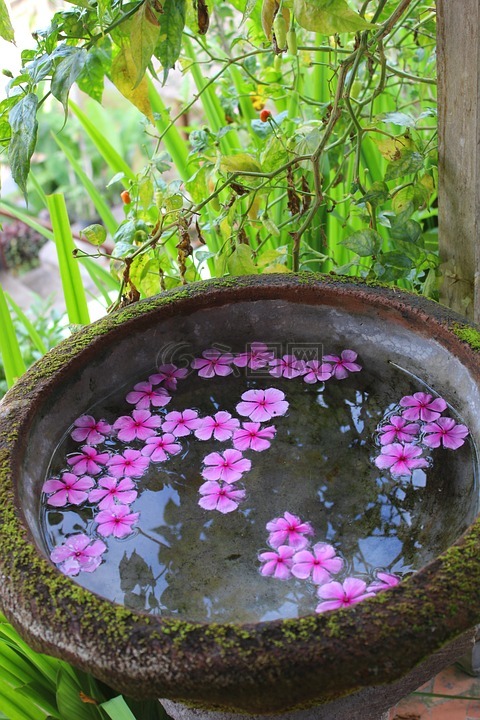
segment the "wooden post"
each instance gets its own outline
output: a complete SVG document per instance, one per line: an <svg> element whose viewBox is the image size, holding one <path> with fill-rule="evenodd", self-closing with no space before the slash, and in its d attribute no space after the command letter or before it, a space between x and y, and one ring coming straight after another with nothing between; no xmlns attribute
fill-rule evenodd
<svg viewBox="0 0 480 720"><path fill-rule="evenodd" d="M439 241L441 268L443 277L440 293L441 302L480 324L480 124L479 64L480 54L480 0L437 0L437 34L439 125Z"/></svg>

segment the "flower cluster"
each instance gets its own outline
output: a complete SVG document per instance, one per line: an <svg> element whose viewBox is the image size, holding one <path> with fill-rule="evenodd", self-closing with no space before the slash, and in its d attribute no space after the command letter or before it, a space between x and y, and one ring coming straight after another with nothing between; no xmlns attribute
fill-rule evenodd
<svg viewBox="0 0 480 720"><path fill-rule="evenodd" d="M442 397L433 398L431 394L418 392L412 395L401 397L397 407L378 428L378 441L381 447L380 454L375 459L375 465L380 469L389 469L393 476L410 476L415 469L428 467L429 463L428 459L422 456L423 450L441 447L454 450L462 446L469 431L465 425L456 423L454 419L440 415L447 409L447 403Z"/></svg>

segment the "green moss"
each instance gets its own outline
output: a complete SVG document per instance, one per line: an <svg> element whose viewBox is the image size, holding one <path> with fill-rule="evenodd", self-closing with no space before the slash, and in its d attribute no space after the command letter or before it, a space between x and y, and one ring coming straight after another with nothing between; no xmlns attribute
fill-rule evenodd
<svg viewBox="0 0 480 720"><path fill-rule="evenodd" d="M465 342L473 349L477 351L480 350L480 332L471 326L464 324L454 323L451 328L454 334L460 339Z"/></svg>

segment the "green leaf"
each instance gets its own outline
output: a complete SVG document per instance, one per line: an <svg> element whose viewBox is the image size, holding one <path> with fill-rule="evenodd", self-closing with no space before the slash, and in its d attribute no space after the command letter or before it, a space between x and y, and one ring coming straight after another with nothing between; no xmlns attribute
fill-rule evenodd
<svg viewBox="0 0 480 720"><path fill-rule="evenodd" d="M86 62L88 54L86 50L82 48L72 47L70 53L63 59L59 62L54 71L51 83L51 91L54 97L62 103L66 115L68 107L68 97L71 87L82 72Z"/></svg>
<svg viewBox="0 0 480 720"><path fill-rule="evenodd" d="M420 153L413 150L406 150L401 153L399 159L389 163L386 170L385 177L386 181L398 178L415 173L422 169L424 164L424 158Z"/></svg>
<svg viewBox="0 0 480 720"><path fill-rule="evenodd" d="M12 176L26 198L27 188L27 180L30 168L30 161L36 145L38 123L36 117L38 105L38 98L35 93L28 93L10 111L9 118L12 134L8 155Z"/></svg>
<svg viewBox="0 0 480 720"><path fill-rule="evenodd" d="M245 7L242 18L241 23L242 26L250 16L255 8L256 3L257 5L257 0L246 0Z"/></svg>
<svg viewBox="0 0 480 720"><path fill-rule="evenodd" d="M0 0L0 37L9 42L14 42L14 31L10 19L8 11L5 0Z"/></svg>
<svg viewBox="0 0 480 720"><path fill-rule="evenodd" d="M354 233L344 240L339 243L362 257L366 257L376 255L381 248L383 241L382 237L375 231L370 229L366 229Z"/></svg>
<svg viewBox="0 0 480 720"><path fill-rule="evenodd" d="M122 696L118 696L102 704L101 707L112 720L136 720L135 716L130 709Z"/></svg>
<svg viewBox="0 0 480 720"><path fill-rule="evenodd" d="M92 704L83 702L80 695L82 688L77 679L69 672L65 668L61 668L58 673L57 680L57 691L56 695L57 701L57 705L62 717L78 720L100 720L101 716L96 706Z"/></svg>
<svg viewBox="0 0 480 720"><path fill-rule="evenodd" d="M80 235L84 237L86 241L96 246L101 246L105 242L107 235L106 229L103 225L97 224L93 224L86 227L80 231Z"/></svg>
<svg viewBox="0 0 480 720"><path fill-rule="evenodd" d="M390 123L405 127L415 127L416 123L415 119L411 115L401 112L391 112L383 114L381 118L383 122Z"/></svg>
<svg viewBox="0 0 480 720"><path fill-rule="evenodd" d="M416 183L418 184L407 186L396 193L392 200L392 206L396 214L403 213L410 204L412 208L412 212L428 202L429 193L427 187L421 183Z"/></svg>
<svg viewBox="0 0 480 720"><path fill-rule="evenodd" d="M333 35L337 33L348 32L355 32L368 29L372 29L375 27L349 8L345 0L293 0L293 12L299 25L308 30L327 35Z"/></svg>
<svg viewBox="0 0 480 720"><path fill-rule="evenodd" d="M2 357L4 369L8 387L11 387L14 383L25 371L25 365L22 358L18 342L13 324L1 285L0 286L0 350Z"/></svg>
<svg viewBox="0 0 480 720"><path fill-rule="evenodd" d="M372 185L365 195L357 201L357 204L364 203L369 203L373 207L377 207L385 202L389 197L389 191L388 187L386 183L376 181Z"/></svg>
<svg viewBox="0 0 480 720"><path fill-rule="evenodd" d="M209 169L203 164L191 177L185 184L185 188L191 197L194 203L199 203L208 197L208 191L207 180Z"/></svg>
<svg viewBox="0 0 480 720"><path fill-rule="evenodd" d="M163 12L160 17L160 35L158 43L155 49L155 55L161 63L163 68L163 84L167 79L169 70L173 68L180 54L182 39L182 35L185 24L186 13L185 0L166 0L163 4Z"/></svg>
<svg viewBox="0 0 480 720"><path fill-rule="evenodd" d="M235 155L225 156L221 159L220 168L223 172L237 173L248 172L262 172L262 168L260 164L252 155L245 153L240 153Z"/></svg>
<svg viewBox="0 0 480 720"><path fill-rule="evenodd" d="M145 2L135 14L131 20L130 45L133 60L137 69L137 74L135 87L139 84L143 77L154 52L160 35L160 24L154 12L148 2Z"/></svg>
<svg viewBox="0 0 480 720"><path fill-rule="evenodd" d="M104 77L110 72L111 64L111 46L109 38L105 38L103 41L98 43L88 51L85 64L82 71L77 79L77 84L80 89L91 97L96 101L100 103L102 99L104 87Z"/></svg>
<svg viewBox="0 0 480 720"><path fill-rule="evenodd" d="M145 115L154 124L154 118L149 98L148 84L145 77L137 84L137 76L138 72L132 54L131 49L128 45L124 45L113 61L111 71L111 77L112 81L119 91L125 97Z"/></svg>
<svg viewBox="0 0 480 720"><path fill-rule="evenodd" d="M390 235L392 239L411 243L417 243L422 234L422 229L419 223L413 220L407 220L406 222L393 224L390 230Z"/></svg>
<svg viewBox="0 0 480 720"><path fill-rule="evenodd" d="M239 244L227 260L227 266L228 272L232 275L240 275L257 274L258 270L253 261L251 248L245 244Z"/></svg>

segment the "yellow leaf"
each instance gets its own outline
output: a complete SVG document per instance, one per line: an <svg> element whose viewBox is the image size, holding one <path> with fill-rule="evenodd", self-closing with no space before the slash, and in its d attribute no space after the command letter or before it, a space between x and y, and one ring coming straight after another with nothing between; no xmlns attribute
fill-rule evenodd
<svg viewBox="0 0 480 720"><path fill-rule="evenodd" d="M145 115L154 124L154 118L148 95L148 84L145 77L136 85L138 74L138 69L134 61L130 47L128 45L124 45L112 63L111 75L112 81L119 91L125 97Z"/></svg>
<svg viewBox="0 0 480 720"><path fill-rule="evenodd" d="M407 135L402 135L394 138L387 138L383 137L382 139L375 138L374 141L379 151L383 157L390 161L397 161L401 156L402 152L409 149L413 150L415 146L413 140Z"/></svg>

